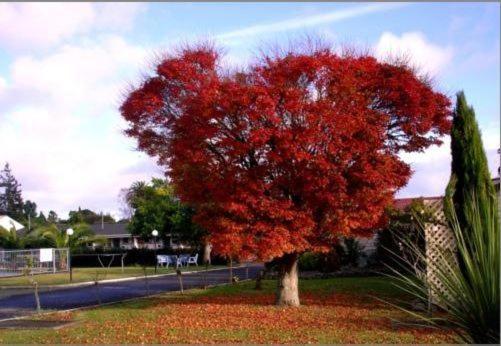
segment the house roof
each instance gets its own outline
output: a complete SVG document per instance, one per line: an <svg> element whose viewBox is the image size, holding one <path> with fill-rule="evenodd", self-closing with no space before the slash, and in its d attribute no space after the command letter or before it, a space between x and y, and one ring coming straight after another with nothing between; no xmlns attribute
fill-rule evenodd
<svg viewBox="0 0 501 346"><path fill-rule="evenodd" d="M434 196L430 197L421 197L403 198L395 199L393 203L394 208L399 210L403 210L410 206L412 202L418 200L427 201L442 200L444 196Z"/></svg>
<svg viewBox="0 0 501 346"><path fill-rule="evenodd" d="M24 228L24 226L18 222L6 215L0 215L0 227L10 231L13 227L16 231L18 231Z"/></svg>
<svg viewBox="0 0 501 346"><path fill-rule="evenodd" d="M409 206L414 200L431 201L441 200L445 197L441 196L430 196L426 197L420 196L422 197L403 198L395 199L394 198L393 207L399 210L403 210ZM500 177L494 177L496 178L492 178L492 181L495 186L497 191L499 191L500 181Z"/></svg>
<svg viewBox="0 0 501 346"><path fill-rule="evenodd" d="M97 223L89 225L96 235L106 236L110 237L117 236L129 236L131 235L127 228L128 223Z"/></svg>

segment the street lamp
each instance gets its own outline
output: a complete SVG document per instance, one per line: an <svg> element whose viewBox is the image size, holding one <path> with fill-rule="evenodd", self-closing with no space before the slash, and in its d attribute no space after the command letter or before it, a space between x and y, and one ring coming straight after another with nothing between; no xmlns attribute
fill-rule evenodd
<svg viewBox="0 0 501 346"><path fill-rule="evenodd" d="M72 282L72 272L71 253L71 237L74 233L74 231L71 227L66 230L66 234L68 235L68 258L69 266L70 278L70 282Z"/></svg>
<svg viewBox="0 0 501 346"><path fill-rule="evenodd" d="M157 242L156 240L159 233L158 232L155 228L152 232L152 235L154 239L154 246L155 264L155 275L157 272L157 267L158 263L157 254Z"/></svg>

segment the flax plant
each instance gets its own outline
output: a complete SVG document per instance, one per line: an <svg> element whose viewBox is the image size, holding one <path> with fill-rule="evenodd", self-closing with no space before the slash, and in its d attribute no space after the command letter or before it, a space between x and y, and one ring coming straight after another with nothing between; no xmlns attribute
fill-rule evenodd
<svg viewBox="0 0 501 346"><path fill-rule="evenodd" d="M417 267L401 256L402 268L408 268L407 273L393 267L390 275L401 289L422 301L434 305L446 313L439 317L420 313L401 307L405 311L429 325L454 330L462 342L480 344L500 344L500 230L496 206L477 198L476 194L471 194L464 200L464 209L471 224L470 230L463 230L453 210L449 222L456 241L456 253L445 251L439 252L433 263L427 262L426 251L402 237L402 244L414 255L411 257L426 265ZM433 284L426 273L431 269L440 284ZM458 257L462 262L461 269L458 263Z"/></svg>

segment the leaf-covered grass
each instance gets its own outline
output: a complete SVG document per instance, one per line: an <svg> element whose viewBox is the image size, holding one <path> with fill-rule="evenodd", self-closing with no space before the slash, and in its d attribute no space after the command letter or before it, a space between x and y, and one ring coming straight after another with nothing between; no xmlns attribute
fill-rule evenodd
<svg viewBox="0 0 501 346"><path fill-rule="evenodd" d="M73 283L84 282L99 280L144 276L143 268L139 266L128 266L124 268L124 273L120 267L100 268L102 267L92 268L73 268ZM46 274L40 274L35 276L36 281L38 282L39 286L68 284L70 283L69 273L65 272L66 273ZM18 276L16 277L8 277L0 278L0 287L21 286L31 286L29 276ZM157 268L157 274L175 273L175 269L171 266L168 268ZM179 268L183 271L189 271L204 270L206 266L191 266ZM154 267L147 267L147 275L154 275ZM210 266L209 269L213 269L225 267L226 266Z"/></svg>
<svg viewBox="0 0 501 346"><path fill-rule="evenodd" d="M0 330L0 343L33 343L56 344L92 343L96 344L139 343L331 343L451 343L453 334L433 329L402 327L395 327L391 320L405 317L401 311L379 301L374 296L384 299L394 299L402 295L387 278L341 278L321 280L302 280L300 285L302 306L293 309L273 306L275 281L263 280L263 291L253 290L254 283L249 282L203 290L190 290L184 294L174 293L86 310L69 313L56 313L43 318L72 320L80 321L76 325L57 330Z"/></svg>

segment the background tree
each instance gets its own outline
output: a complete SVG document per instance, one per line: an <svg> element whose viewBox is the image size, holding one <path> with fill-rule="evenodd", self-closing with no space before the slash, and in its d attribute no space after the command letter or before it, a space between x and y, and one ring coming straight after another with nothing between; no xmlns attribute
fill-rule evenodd
<svg viewBox="0 0 501 346"><path fill-rule="evenodd" d="M120 190L118 200L119 198L120 205L119 209L120 209L121 218L117 221L118 223L123 222L128 222L132 218L133 212L132 208L130 206L129 199L129 195L131 187L127 187L129 188L123 188Z"/></svg>
<svg viewBox="0 0 501 346"><path fill-rule="evenodd" d="M457 215L457 221L460 225L460 229L466 232L472 228L472 211L465 208L473 204L465 202L466 196L476 196L481 214L493 208L498 209L498 198L491 178L479 128L475 116L475 110L468 105L463 91L457 93L457 102L454 110L451 134L451 151L452 155L451 176L446 190L445 207L446 214L449 220L453 221L452 213ZM495 223L499 224L500 219L496 218ZM453 207L455 212L451 212Z"/></svg>
<svg viewBox="0 0 501 346"><path fill-rule="evenodd" d="M48 214L47 221L47 222L56 224L59 220L59 218L56 212L52 210L50 210Z"/></svg>
<svg viewBox="0 0 501 346"><path fill-rule="evenodd" d="M179 199L177 199L177 210L169 217L172 225L172 231L176 236L178 241L185 244L188 244L201 250L201 257L202 263L207 265L211 264L211 258L212 246L207 238L207 233L198 223L194 222L194 217L196 213L193 207L181 203Z"/></svg>
<svg viewBox="0 0 501 346"><path fill-rule="evenodd" d="M24 212L23 207L24 205L22 197L21 186L13 175L8 163L6 163L3 170L0 173L0 210L5 213L9 216L16 220L20 221L24 221Z"/></svg>
<svg viewBox="0 0 501 346"><path fill-rule="evenodd" d="M71 244L69 241L69 237L66 232L66 228L59 227L55 224L50 224L37 229L38 234L43 238L47 239L51 246L58 248L63 248L71 246L72 249L77 249L82 247L89 242L103 243L107 240L99 236L95 236L91 228L86 223L80 223L72 226L73 232Z"/></svg>
<svg viewBox="0 0 501 346"><path fill-rule="evenodd" d="M29 233L32 229L33 229L36 224L38 224L37 213L37 204L32 201L28 200L24 202L23 207L23 218L25 221L25 225Z"/></svg>
<svg viewBox="0 0 501 346"><path fill-rule="evenodd" d="M128 135L137 139L139 148L158 159L159 164L165 167L182 201L196 208L196 222L208 231L215 251L224 255L268 260L279 258L279 287L276 303L283 305L299 305L297 263L298 255L306 250L327 251L339 236L369 235L375 227L383 224L385 207L391 203L395 191L405 185L411 173L410 167L399 159L399 152L421 151L433 144L441 144L440 137L449 130L450 102L446 96L433 90L429 82L420 78L406 63L382 63L367 55L338 55L328 48L320 46L263 55L259 61L245 70L234 73L222 69L219 52L208 44L185 48L164 57L152 75L130 93L121 107L122 116L129 122Z"/></svg>
<svg viewBox="0 0 501 346"><path fill-rule="evenodd" d="M174 195L172 187L163 179L154 178L149 185L143 182L136 182L129 188L125 194L125 199L132 213L129 225L129 228L132 234L139 235L144 239L151 239L151 231L156 228L159 232L160 238L167 242L167 235L173 235L180 241L194 245L199 244L203 233L201 229L192 221L193 209L181 203L178 198Z"/></svg>
<svg viewBox="0 0 501 346"><path fill-rule="evenodd" d="M41 210L40 212L37 219L38 219L38 222L43 225L46 224L47 224L47 218L46 218L44 213Z"/></svg>
<svg viewBox="0 0 501 346"><path fill-rule="evenodd" d="M69 212L69 217L66 223L72 224L76 224L83 223L90 224L99 223L102 221L108 223L114 223L115 221L113 217L109 214L105 214L97 213L89 209L83 209L79 207L78 210Z"/></svg>
<svg viewBox="0 0 501 346"><path fill-rule="evenodd" d="M38 233L34 231L30 232L7 230L1 227L0 228L0 248L11 249L20 249L39 248L51 246L51 244L44 238L40 237Z"/></svg>
<svg viewBox="0 0 501 346"><path fill-rule="evenodd" d="M48 243L35 232L27 232L24 230L17 231L13 228L11 229L7 229L0 227L0 248L11 249L17 249L34 248L47 247Z"/></svg>
<svg viewBox="0 0 501 346"><path fill-rule="evenodd" d="M189 244L195 246L205 245L205 243L203 244L206 233L200 226L193 221L193 218L195 214L195 210L191 207L183 204L177 198L175 211L170 217L170 221L172 225L172 231L180 242ZM210 263L210 257L209 260Z"/></svg>
<svg viewBox="0 0 501 346"><path fill-rule="evenodd" d="M0 226L0 246L1 248L10 249L19 249L24 247L22 237L20 237L15 229L8 230Z"/></svg>
<svg viewBox="0 0 501 346"><path fill-rule="evenodd" d="M25 200L23 207L24 219L26 219L30 218L31 220L35 220L37 217L38 216L37 211L37 205L35 202L28 200L26 202Z"/></svg>
<svg viewBox="0 0 501 346"><path fill-rule="evenodd" d="M169 221L168 216L174 212L174 202L171 188L161 179L152 179L151 184L147 184L144 182L137 182L132 185L127 196L128 202L132 211L132 215L129 225L129 229L132 234L141 236L145 240L150 239L152 230L157 229L161 239L166 240L166 236L171 233L172 227Z"/></svg>

